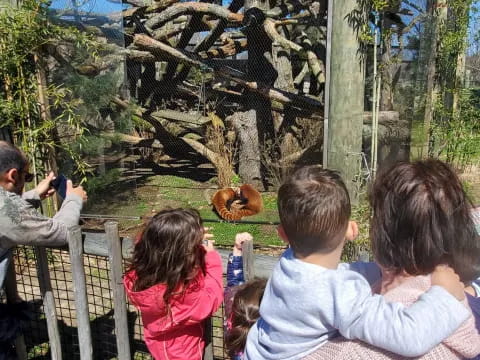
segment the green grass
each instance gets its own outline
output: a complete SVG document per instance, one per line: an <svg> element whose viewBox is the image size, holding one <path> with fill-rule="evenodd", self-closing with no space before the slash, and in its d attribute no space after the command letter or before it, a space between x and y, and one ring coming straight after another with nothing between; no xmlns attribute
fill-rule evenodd
<svg viewBox="0 0 480 360"><path fill-rule="evenodd" d="M138 185L136 190L129 188L114 192L106 189L103 193L101 201L97 201L93 204L88 204L88 208L83 212L98 214L124 216L151 216L157 211L167 207L188 207L197 209L205 221L205 226L211 227L217 246L228 247L233 245L235 233L249 231L254 237L255 244L260 246L271 245L283 245L276 233L276 225L251 224L216 222L220 220L207 200L215 191L214 185L207 183L202 183L176 176L167 175L167 176L151 176L144 185ZM264 202L264 212L244 219L249 221L272 222L278 222L278 216L276 208L276 195L271 193L262 194ZM141 224L142 221L120 220L120 230L134 227L136 223ZM131 235L140 229L133 229ZM113 190L116 185L112 185Z"/></svg>

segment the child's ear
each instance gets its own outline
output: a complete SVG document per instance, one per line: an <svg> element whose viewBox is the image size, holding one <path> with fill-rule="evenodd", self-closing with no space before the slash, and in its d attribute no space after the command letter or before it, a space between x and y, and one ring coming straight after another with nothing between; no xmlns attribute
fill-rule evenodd
<svg viewBox="0 0 480 360"><path fill-rule="evenodd" d="M349 221L347 228L346 234L345 235L345 239L348 241L354 241L358 236L359 232L357 223L354 221Z"/></svg>
<svg viewBox="0 0 480 360"><path fill-rule="evenodd" d="M282 225L279 225L277 228L277 232L279 236L282 240L284 243L289 244L288 238L284 230Z"/></svg>

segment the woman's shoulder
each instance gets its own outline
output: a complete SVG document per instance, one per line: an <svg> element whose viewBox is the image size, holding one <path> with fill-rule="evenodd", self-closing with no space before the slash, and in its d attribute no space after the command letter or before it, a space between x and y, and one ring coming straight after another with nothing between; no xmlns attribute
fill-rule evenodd
<svg viewBox="0 0 480 360"><path fill-rule="evenodd" d="M384 292L383 295L386 300L390 302L400 302L406 305L410 305L414 303L421 295L431 287L431 283L430 276L417 276L405 278L399 285Z"/></svg>

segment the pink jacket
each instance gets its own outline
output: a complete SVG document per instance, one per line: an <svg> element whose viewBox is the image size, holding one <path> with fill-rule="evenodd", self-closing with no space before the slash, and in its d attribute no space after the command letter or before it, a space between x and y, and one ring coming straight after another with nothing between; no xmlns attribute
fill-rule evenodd
<svg viewBox="0 0 480 360"><path fill-rule="evenodd" d="M474 357L480 353L480 336L475 327L474 318L470 317L456 332L425 355L415 359L430 360L434 360L438 359L447 360L470 358ZM313 353L304 358L306 360L316 360L320 359L331 360L335 359L350 360L371 360L404 359L404 357L379 349L365 343L358 341L348 341L341 337L329 342L321 347ZM388 301L395 302L401 302L408 306L415 302L419 296L431 287L430 276L416 276L408 279L398 286L385 293L384 296ZM463 303L468 307L466 300Z"/></svg>
<svg viewBox="0 0 480 360"><path fill-rule="evenodd" d="M201 360L204 348L204 320L213 314L220 306L223 300L222 263L220 255L216 251L206 252L205 258L206 264L206 276L199 272L198 276L189 284L183 296L174 298L171 304L172 317L164 315L165 311L165 306L163 302L163 295L166 288L164 284L157 284L145 290L137 292L133 291L136 275L134 271L127 272L124 277L124 283L129 300L140 310L144 328L144 336L146 344L150 352L156 360L165 360L182 359Z"/></svg>

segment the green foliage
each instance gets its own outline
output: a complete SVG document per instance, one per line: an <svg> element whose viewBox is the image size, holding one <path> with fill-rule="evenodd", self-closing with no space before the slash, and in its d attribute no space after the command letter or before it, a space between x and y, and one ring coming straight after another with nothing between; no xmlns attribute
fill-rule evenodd
<svg viewBox="0 0 480 360"><path fill-rule="evenodd" d="M100 109L108 107L113 97L116 93L117 86L119 81L119 75L113 72L108 72L91 78L74 73L70 73L65 80L65 86L72 90L72 96L81 100L82 105L86 108L89 113L96 113Z"/></svg>
<svg viewBox="0 0 480 360"><path fill-rule="evenodd" d="M440 41L438 52L437 64L441 74L448 77L455 73L457 66L457 57L465 51L467 44L467 31L469 23L469 11L473 0L448 0L447 4L449 11L449 16L445 23L441 24L440 33L439 37Z"/></svg>
<svg viewBox="0 0 480 360"><path fill-rule="evenodd" d="M75 107L70 101L71 92L63 86L49 86L41 89L50 104L42 110L39 103L40 91L39 83L41 75L39 62L41 62L45 45L53 41L59 41L67 38L77 46L83 46L90 47L92 40L73 28L61 27L52 23L47 17L48 5L47 1L24 0L19 8L5 8L0 14L0 126L8 125L12 128L18 143L29 156L34 165L33 169L56 150L60 149L69 154L77 163L76 167L78 172L86 171L86 167L71 150L67 141L62 143L55 139L58 124L64 124L75 129L75 136L80 135L83 130L80 120L75 114ZM46 116L46 112L53 113L51 117Z"/></svg>
<svg viewBox="0 0 480 360"><path fill-rule="evenodd" d="M371 210L367 200L362 200L359 205L352 207L352 212L351 219L357 222L359 229L359 235L357 239L353 242L346 242L342 255L342 262L348 262L357 261L358 253L361 252L366 252L370 253L370 238L369 234L370 228L370 222Z"/></svg>
<svg viewBox="0 0 480 360"><path fill-rule="evenodd" d="M94 135L85 135L80 138L78 138L76 142L72 145L72 149L83 156L92 157L101 155L104 151L105 145L105 141L106 141L103 137Z"/></svg>
<svg viewBox="0 0 480 360"><path fill-rule="evenodd" d="M436 62L438 77L438 82L440 86L439 96L436 100L434 118L430 129L430 137L429 155L441 158L459 168L463 168L474 161L479 159L480 151L480 107L479 94L475 91L464 89L462 76L463 72L459 61L466 51L470 9L472 4L472 0L447 0L448 16L440 25L438 51Z"/></svg>
<svg viewBox="0 0 480 360"><path fill-rule="evenodd" d="M118 169L112 169L107 171L103 174L100 174L96 176L90 177L84 186L90 197L101 193L108 189L112 185L118 182L122 172Z"/></svg>
<svg viewBox="0 0 480 360"><path fill-rule="evenodd" d="M238 186L242 184L242 182L240 176L238 174L234 174L232 177L231 182L233 186Z"/></svg>
<svg viewBox="0 0 480 360"><path fill-rule="evenodd" d="M480 159L480 94L474 91L465 90L460 93L457 109L453 113L450 108L446 107L443 101L437 102L435 116L436 120L432 127L431 133L432 145L432 156L439 157L461 169L469 164Z"/></svg>

